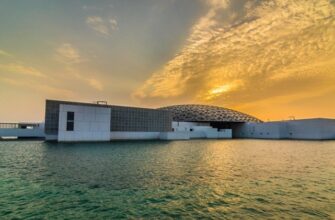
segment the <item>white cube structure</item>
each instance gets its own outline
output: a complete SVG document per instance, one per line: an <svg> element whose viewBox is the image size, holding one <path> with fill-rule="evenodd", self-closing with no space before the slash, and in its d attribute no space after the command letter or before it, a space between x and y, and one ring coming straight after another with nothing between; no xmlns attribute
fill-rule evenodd
<svg viewBox="0 0 335 220"><path fill-rule="evenodd" d="M106 107L94 106L87 106L75 105L61 104L59 110L59 124L58 141L110 141L110 127L111 109ZM69 120L68 117L69 113L74 114L73 120L73 128L69 130L68 124L72 122L72 120Z"/></svg>

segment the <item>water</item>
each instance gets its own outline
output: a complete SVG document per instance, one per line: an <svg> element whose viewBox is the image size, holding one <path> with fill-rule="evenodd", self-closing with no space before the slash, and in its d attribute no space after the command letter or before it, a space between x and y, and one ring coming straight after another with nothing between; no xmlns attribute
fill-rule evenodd
<svg viewBox="0 0 335 220"><path fill-rule="evenodd" d="M275 141L247 140L198 140L192 141L158 142L126 142L60 144L35 141L22 142L18 141L0 142L0 219L10 219L14 218L31 219L45 218L52 219L71 219L152 218L245 219L253 218L322 219L335 219L335 142Z"/></svg>

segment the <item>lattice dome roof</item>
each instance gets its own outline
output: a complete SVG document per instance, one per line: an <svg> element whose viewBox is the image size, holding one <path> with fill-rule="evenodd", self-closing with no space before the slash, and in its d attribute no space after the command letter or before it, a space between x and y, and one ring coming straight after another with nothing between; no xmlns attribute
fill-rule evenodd
<svg viewBox="0 0 335 220"><path fill-rule="evenodd" d="M160 108L158 109L170 111L172 113L173 121L196 122L261 122L261 120L249 115L233 110L221 107L204 105L176 105L170 106Z"/></svg>

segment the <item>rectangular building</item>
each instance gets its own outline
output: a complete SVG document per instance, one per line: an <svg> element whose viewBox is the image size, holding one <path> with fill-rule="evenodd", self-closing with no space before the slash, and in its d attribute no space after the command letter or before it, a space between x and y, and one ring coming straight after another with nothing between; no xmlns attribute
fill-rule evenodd
<svg viewBox="0 0 335 220"><path fill-rule="evenodd" d="M263 139L282 139L305 140L335 140L335 119L314 118L316 119L305 119L297 120L283 121L260 123L244 123L239 125L233 129L233 134L234 138L240 138Z"/></svg>
<svg viewBox="0 0 335 220"><path fill-rule="evenodd" d="M46 140L67 141L107 141L119 139L159 139L160 132L171 132L172 116L168 111L162 110L143 108L95 104L52 100L46 100L45 119L45 130Z"/></svg>

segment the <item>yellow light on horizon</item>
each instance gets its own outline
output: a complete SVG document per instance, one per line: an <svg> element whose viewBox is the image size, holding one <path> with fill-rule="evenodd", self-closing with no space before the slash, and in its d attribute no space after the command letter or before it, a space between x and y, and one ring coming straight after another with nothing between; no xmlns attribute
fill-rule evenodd
<svg viewBox="0 0 335 220"><path fill-rule="evenodd" d="M210 90L209 93L213 95L217 95L230 91L232 89L232 85L229 84L225 84Z"/></svg>

